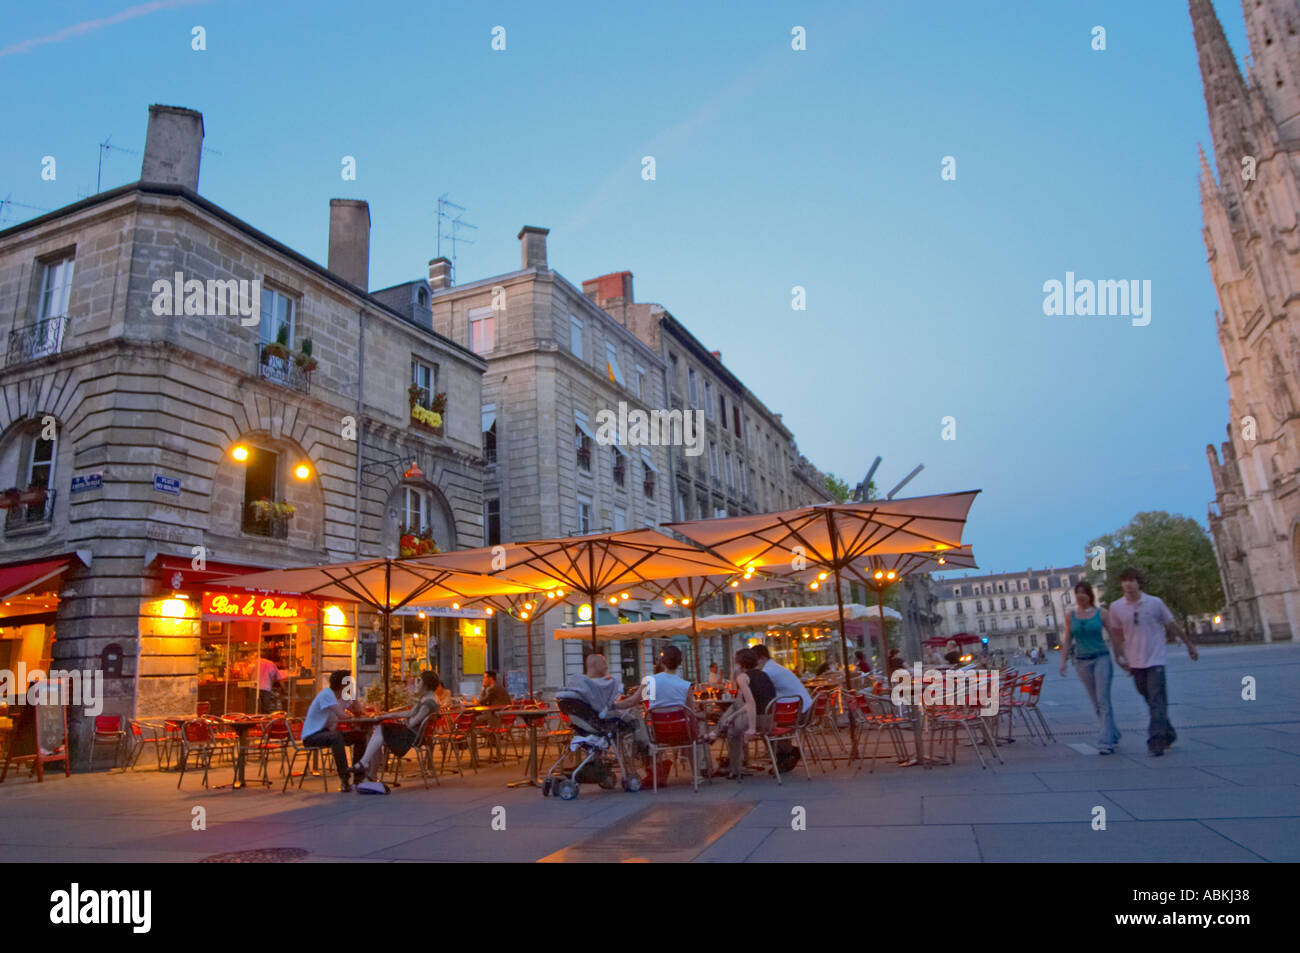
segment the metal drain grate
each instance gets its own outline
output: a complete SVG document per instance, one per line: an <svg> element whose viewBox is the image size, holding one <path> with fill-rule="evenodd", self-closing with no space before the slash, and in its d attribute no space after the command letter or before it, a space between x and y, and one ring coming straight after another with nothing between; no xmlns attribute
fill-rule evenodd
<svg viewBox="0 0 1300 953"><path fill-rule="evenodd" d="M224 853L202 858L198 863L287 863L298 862L307 856L311 851L301 848L286 848L282 847L244 850Z"/></svg>

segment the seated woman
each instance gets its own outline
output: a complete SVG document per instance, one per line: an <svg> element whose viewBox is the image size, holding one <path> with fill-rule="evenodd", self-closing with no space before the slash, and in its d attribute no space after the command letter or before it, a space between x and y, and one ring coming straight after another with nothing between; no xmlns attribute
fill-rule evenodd
<svg viewBox="0 0 1300 953"><path fill-rule="evenodd" d="M392 754L402 757L419 738L429 718L440 712L436 693L442 686L439 677L429 670L421 674L422 693L410 709L392 712L387 716L394 719L405 718L405 724L382 723L375 726L362 757L353 765L354 783L359 783L364 779L375 780L382 763L382 747L386 744Z"/></svg>
<svg viewBox="0 0 1300 953"><path fill-rule="evenodd" d="M728 742L729 771L728 777L738 780L742 775L746 741L760 730L760 719L765 716L769 703L775 698L775 689L771 680L763 671L757 668L758 656L749 648L737 652L735 658L738 699L721 718L713 731L703 737L710 742L725 734Z"/></svg>

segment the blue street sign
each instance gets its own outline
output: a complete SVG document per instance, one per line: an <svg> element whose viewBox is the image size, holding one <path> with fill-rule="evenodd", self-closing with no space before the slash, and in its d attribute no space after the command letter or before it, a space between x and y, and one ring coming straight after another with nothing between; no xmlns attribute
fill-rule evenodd
<svg viewBox="0 0 1300 953"><path fill-rule="evenodd" d="M93 473L75 476L72 477L70 487L70 493L77 493L100 488L103 482L102 471Z"/></svg>
<svg viewBox="0 0 1300 953"><path fill-rule="evenodd" d="M153 488L156 491L179 495L181 486L181 482L179 478L168 477L160 474L154 474L153 481Z"/></svg>

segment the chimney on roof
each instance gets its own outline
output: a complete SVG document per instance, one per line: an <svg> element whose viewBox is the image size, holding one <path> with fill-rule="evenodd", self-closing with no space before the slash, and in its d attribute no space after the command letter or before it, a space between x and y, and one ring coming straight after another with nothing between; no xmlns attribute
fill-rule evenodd
<svg viewBox="0 0 1300 953"><path fill-rule="evenodd" d="M620 271L584 281L582 287L584 295L598 306L627 326L628 307L634 303L633 294L633 276L631 271Z"/></svg>
<svg viewBox="0 0 1300 953"><path fill-rule="evenodd" d="M363 200L347 199L330 199L329 243L327 268L335 274L364 291L368 291L368 273L371 221L367 202Z"/></svg>
<svg viewBox="0 0 1300 953"><path fill-rule="evenodd" d="M141 182L183 186L197 192L204 127L201 113L190 109L155 104L150 106L145 148L141 173Z"/></svg>
<svg viewBox="0 0 1300 953"><path fill-rule="evenodd" d="M428 265L429 284L434 291L451 287L451 262L444 256L430 261Z"/></svg>
<svg viewBox="0 0 1300 953"><path fill-rule="evenodd" d="M525 270L531 268L543 270L547 269L547 241L546 237L549 233L549 229L531 226L523 226L517 236L521 243L521 268Z"/></svg>
<svg viewBox="0 0 1300 953"><path fill-rule="evenodd" d="M715 359L721 364L721 354L720 350L714 350L710 352Z"/></svg>

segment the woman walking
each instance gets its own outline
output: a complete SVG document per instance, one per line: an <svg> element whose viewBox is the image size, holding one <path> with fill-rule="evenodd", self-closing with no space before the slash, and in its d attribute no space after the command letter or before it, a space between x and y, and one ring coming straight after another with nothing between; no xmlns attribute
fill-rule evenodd
<svg viewBox="0 0 1300 953"><path fill-rule="evenodd" d="M1121 736L1114 719L1110 696L1113 667L1110 652L1103 633L1109 624L1107 611L1096 606L1094 591L1089 583L1081 581L1074 588L1076 608L1067 612L1066 631L1062 647L1060 674L1065 676L1066 658L1073 657L1075 669L1093 704L1099 723L1098 751L1102 755L1110 755Z"/></svg>

